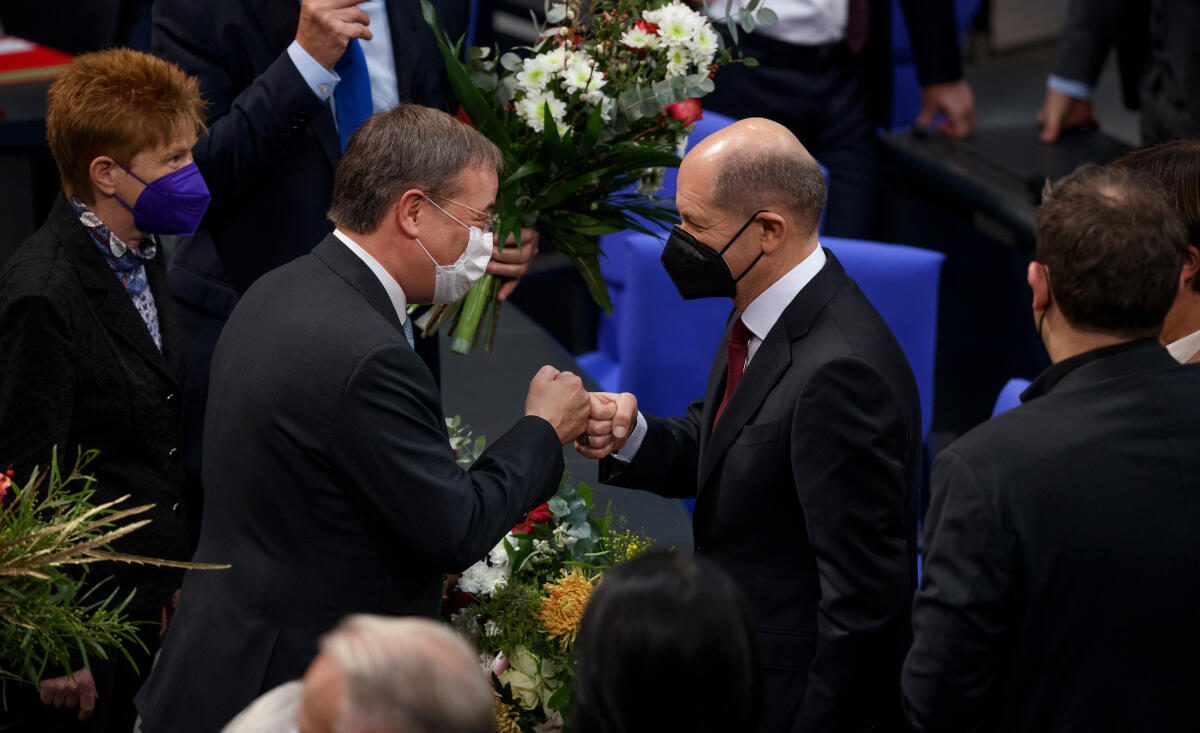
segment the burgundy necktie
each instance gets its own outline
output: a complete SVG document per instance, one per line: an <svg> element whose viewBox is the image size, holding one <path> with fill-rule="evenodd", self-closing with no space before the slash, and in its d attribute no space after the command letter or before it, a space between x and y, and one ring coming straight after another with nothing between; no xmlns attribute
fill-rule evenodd
<svg viewBox="0 0 1200 733"><path fill-rule="evenodd" d="M868 0L849 0L846 34L846 43L851 52L857 55L865 48L869 27L869 19Z"/></svg>
<svg viewBox="0 0 1200 733"><path fill-rule="evenodd" d="M725 392L714 419L714 427L719 420L734 390L742 378L748 354L748 343L753 334L739 318L732 327L729 338L728 349L727 381Z"/></svg>

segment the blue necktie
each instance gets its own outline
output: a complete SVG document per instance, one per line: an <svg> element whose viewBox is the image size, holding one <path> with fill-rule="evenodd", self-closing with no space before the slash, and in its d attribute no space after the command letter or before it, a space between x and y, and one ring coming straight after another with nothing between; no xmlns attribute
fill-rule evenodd
<svg viewBox="0 0 1200 733"><path fill-rule="evenodd" d="M351 39L343 55L334 68L341 78L334 93L336 104L336 115L341 146L343 152L351 135L372 114L373 106L369 75L364 54L358 39Z"/></svg>
<svg viewBox="0 0 1200 733"><path fill-rule="evenodd" d="M402 323L402 330L404 335L411 347L415 349L415 345L412 322L411 318L406 318Z"/></svg>

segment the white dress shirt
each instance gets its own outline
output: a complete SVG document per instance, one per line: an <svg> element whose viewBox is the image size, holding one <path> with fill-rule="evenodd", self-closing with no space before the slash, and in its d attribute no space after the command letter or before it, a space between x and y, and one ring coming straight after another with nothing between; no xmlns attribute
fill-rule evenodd
<svg viewBox="0 0 1200 733"><path fill-rule="evenodd" d="M822 45L836 43L845 38L849 11L849 0L769 0L764 4L778 15L778 24L774 26L755 26L755 32L795 45ZM708 0L707 10L708 16L719 19L724 17L727 0ZM738 10L748 4L746 0L734 0L731 11L735 18Z"/></svg>
<svg viewBox="0 0 1200 733"><path fill-rule="evenodd" d="M819 272L828 260L819 243L813 252L751 302L741 315L741 321L753 333L748 342L747 355L745 366L747 368L767 335L789 305L801 291ZM639 411L636 424L622 450L612 455L619 460L631 462L643 442L648 426L643 414ZM724 343L721 348L727 348Z"/></svg>
<svg viewBox="0 0 1200 733"><path fill-rule="evenodd" d="M1166 347L1172 356L1180 363L1187 363L1200 352L1200 331L1196 331L1186 336L1185 336L1170 344Z"/></svg>
<svg viewBox="0 0 1200 733"><path fill-rule="evenodd" d="M390 28L384 0L366 0L357 6L367 13L373 38L369 41L359 40L366 61L372 93L373 111L378 112L394 108L399 102L397 80ZM293 41L287 49L287 53L310 88L323 101L329 100L340 80L340 75L327 69L314 59L297 41Z"/></svg>
<svg viewBox="0 0 1200 733"><path fill-rule="evenodd" d="M364 249L339 230L335 229L333 233L341 241L357 256L362 260L377 278L384 288L397 313L400 323L403 324L407 317L406 312L407 308L406 295L397 281L381 264Z"/></svg>

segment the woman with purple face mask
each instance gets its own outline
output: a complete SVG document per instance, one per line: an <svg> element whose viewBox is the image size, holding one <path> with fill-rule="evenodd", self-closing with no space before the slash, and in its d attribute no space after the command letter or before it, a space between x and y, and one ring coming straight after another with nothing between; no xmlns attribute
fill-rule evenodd
<svg viewBox="0 0 1200 733"><path fill-rule="evenodd" d="M129 506L152 504L150 524L112 543L114 551L185 561L190 555L180 449L182 424L180 398L184 368L180 327L167 283L158 234L193 234L208 207L209 193L190 151L204 127L203 105L196 80L165 61L134 51L118 49L80 56L49 89L46 137L61 174L62 190L42 228L22 245L0 271L0 472L11 467L19 477L28 477L35 467L46 468L55 449L61 464L73 465L78 449L100 451L88 470L95 476L93 502L97 504L130 494ZM130 659L111 649L107 659L78 660L72 669L47 670L40 688L9 685L5 691L9 709L0 711L0 729L130 732L136 720L132 701L149 667L183 571L166 568L106 563L91 566L87 583L103 581L97 599L113 593L118 602L134 591L124 613L140 623L144 649L129 649Z"/></svg>

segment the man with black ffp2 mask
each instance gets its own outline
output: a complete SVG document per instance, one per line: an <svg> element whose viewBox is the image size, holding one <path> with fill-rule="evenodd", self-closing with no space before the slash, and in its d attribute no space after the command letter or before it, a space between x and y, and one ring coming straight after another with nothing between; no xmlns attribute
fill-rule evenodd
<svg viewBox="0 0 1200 733"><path fill-rule="evenodd" d="M587 436L576 443L580 454L601 459L601 481L675 497L695 497L695 549L727 570L744 589L753 609L765 673L767 701L763 731L900 729L898 672L909 633L909 606L915 582L915 522L912 502L921 437L918 393L908 362L885 323L831 253L819 247L817 225L826 195L819 166L787 128L768 120L748 118L711 135L686 156L679 170L677 201L682 220L665 245L662 262L683 297L731 297L735 307L714 361L706 394L681 417L665 419L639 413L634 395L594 394Z"/></svg>

